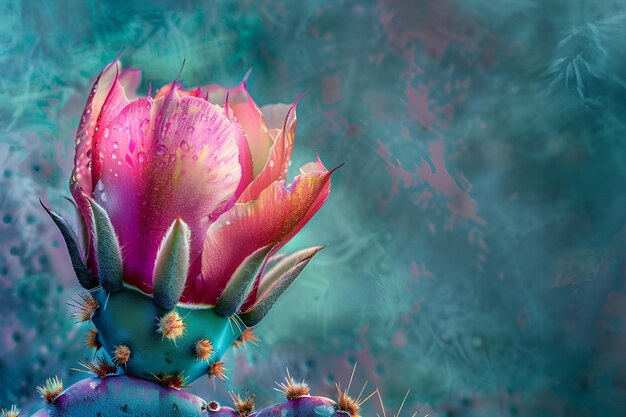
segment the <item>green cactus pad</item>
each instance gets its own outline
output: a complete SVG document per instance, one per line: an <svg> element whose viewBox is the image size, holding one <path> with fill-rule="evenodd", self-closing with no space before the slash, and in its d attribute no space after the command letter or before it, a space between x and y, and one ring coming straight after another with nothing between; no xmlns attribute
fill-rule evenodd
<svg viewBox="0 0 626 417"><path fill-rule="evenodd" d="M98 338L108 356L112 359L117 345L127 345L131 350L130 360L122 367L130 375L149 380L158 381L167 376L178 374L182 376L187 384L208 373L212 363L216 362L242 333L244 326L240 322L238 327L234 322L237 318L222 317L215 313L213 308L191 308L179 305L172 310L166 310L155 304L153 298L134 289L125 288L119 292L109 293L101 289L91 293L99 305L92 317L93 322L98 330ZM182 336L173 340L163 336L158 330L159 319L174 309L186 325ZM194 344L203 339L212 342L213 352L208 360L197 360Z"/></svg>

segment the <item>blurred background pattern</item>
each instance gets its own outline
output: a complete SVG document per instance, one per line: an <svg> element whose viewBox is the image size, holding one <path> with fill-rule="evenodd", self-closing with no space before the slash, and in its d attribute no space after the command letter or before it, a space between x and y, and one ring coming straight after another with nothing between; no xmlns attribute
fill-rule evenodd
<svg viewBox="0 0 626 417"><path fill-rule="evenodd" d="M569 416L626 416L626 76L626 3L612 0L553 0L205 1L66 1L0 0L0 406L18 403L29 412L42 406L33 388L56 373L69 385L85 376L69 369L92 355L82 346L86 330L69 322L65 302L78 289L61 236L38 204L39 197L67 216L73 216L67 184L72 165L74 133L94 76L124 47L123 64L144 69L143 92L172 80L186 59L182 80L188 86L211 83L236 85L251 67L250 90L259 103L290 102L301 92L308 92L299 108L294 168L320 154L327 166L346 165L336 174L330 199L321 212L287 249L323 244L327 245L258 329L261 342L227 354L229 382L198 381L189 389L209 399L226 400L226 390L255 392L260 407L281 399L273 389L288 365L291 375L308 380L314 394L334 396L334 381L346 384L357 361L352 391L380 386L388 416L397 410L408 388L412 388L401 416ZM378 399L369 400L363 415L383 414Z"/></svg>

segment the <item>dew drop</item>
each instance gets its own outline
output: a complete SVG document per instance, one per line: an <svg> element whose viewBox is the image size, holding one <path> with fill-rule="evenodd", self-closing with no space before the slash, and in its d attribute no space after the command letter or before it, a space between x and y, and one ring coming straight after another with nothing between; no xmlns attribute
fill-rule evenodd
<svg viewBox="0 0 626 417"><path fill-rule="evenodd" d="M105 128L103 132L103 134L104 138L108 138L109 137L109 133L110 133L108 128Z"/></svg>
<svg viewBox="0 0 626 417"><path fill-rule="evenodd" d="M102 192L104 193L101 193L101 199L103 202L107 202L108 198L106 194L107 193Z"/></svg>
<svg viewBox="0 0 626 417"><path fill-rule="evenodd" d="M186 140L182 140L180 143L180 148L184 150L185 151L189 151L190 147ZM191 126L189 127L193 129Z"/></svg>
<svg viewBox="0 0 626 417"><path fill-rule="evenodd" d="M275 163L274 160L270 160L269 163L268 162L270 168L274 167Z"/></svg>
<svg viewBox="0 0 626 417"><path fill-rule="evenodd" d="M112 152L111 157L113 160L117 159L118 156L116 152Z"/></svg>

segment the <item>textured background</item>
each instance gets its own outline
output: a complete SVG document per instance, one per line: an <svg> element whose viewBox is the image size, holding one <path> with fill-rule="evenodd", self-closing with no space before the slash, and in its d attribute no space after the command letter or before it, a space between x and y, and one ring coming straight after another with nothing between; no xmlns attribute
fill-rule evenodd
<svg viewBox="0 0 626 417"><path fill-rule="evenodd" d="M223 400L227 389L256 392L259 405L269 405L280 398L271 388L288 366L294 376L307 379L316 394L333 395L333 381L346 383L356 360L355 394L366 380L381 388L389 416L396 411L408 387L412 389L401 416L560 416L626 416L626 299L624 271L626 256L626 47L626 3L612 0L470 0L290 1L194 2L183 0L142 2L0 0L0 406L18 402L28 411L40 407L33 388L55 373L70 383L84 376L68 369L89 355L82 346L85 330L69 324L64 303L77 288L60 235L38 205L40 196L69 215L67 182L71 168L74 132L93 77L124 46L123 63L144 69L143 90L172 80L186 58L183 81L188 85L216 82L234 86L251 67L250 91L260 103L291 102L302 90L308 93L300 105L294 167L313 158L317 149L328 166L347 163L336 175L329 203L289 247L328 245L258 329L261 345L228 354L231 380L226 384L197 381L191 389L205 397ZM365 416L381 412L378 401L369 400Z"/></svg>

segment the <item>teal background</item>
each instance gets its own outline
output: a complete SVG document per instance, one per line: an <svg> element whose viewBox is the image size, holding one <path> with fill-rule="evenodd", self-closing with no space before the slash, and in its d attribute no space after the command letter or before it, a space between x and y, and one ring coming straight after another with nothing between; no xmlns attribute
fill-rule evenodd
<svg viewBox="0 0 626 417"><path fill-rule="evenodd" d="M82 347L86 329L71 324L64 303L78 289L60 236L37 202L40 197L71 218L67 184L72 165L74 133L93 78L122 48L124 64L144 69L143 92L172 80L186 59L182 80L187 86L210 83L236 84L251 67L250 90L259 103L290 102L302 91L308 93L298 107L298 127L293 169L320 154L327 167L347 163L333 178L333 190L326 206L289 246L290 250L318 244L327 245L257 330L261 343L226 355L230 378L226 384L198 381L189 390L227 404L226 390L255 392L260 407L280 400L274 384L289 370L294 377L307 379L315 394L334 396L333 382L347 383L356 361L353 394L369 379L368 389L379 385L390 417L396 411L407 389L412 388L401 415L462 416L626 416L626 299L624 275L626 240L626 89L626 3L608 0L520 0L240 1L0 1L0 407L16 402L29 412L41 406L34 387L56 373L68 384L85 376L69 369L92 355ZM382 414L377 400L371 399L363 415Z"/></svg>

